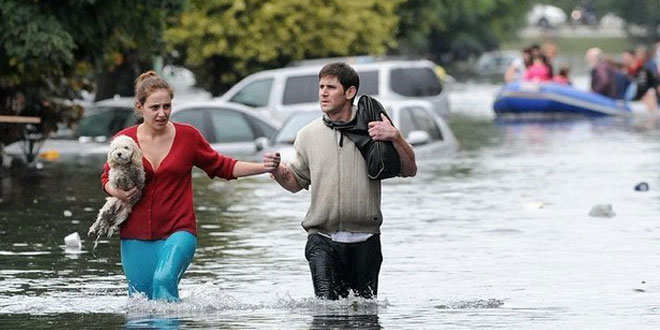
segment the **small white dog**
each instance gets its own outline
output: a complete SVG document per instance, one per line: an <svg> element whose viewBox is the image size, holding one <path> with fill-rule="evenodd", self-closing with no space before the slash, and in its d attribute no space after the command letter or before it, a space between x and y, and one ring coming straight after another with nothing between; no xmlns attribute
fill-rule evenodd
<svg viewBox="0 0 660 330"><path fill-rule="evenodd" d="M134 187L138 187L138 192L135 197L127 203L115 197L110 197L106 198L106 202L99 212L95 222L91 226L88 232L88 237L96 233L97 237L95 243L95 248L99 238L103 233L110 237L128 217L134 205L140 200L145 181L145 174L142 161L142 153L134 140L128 136L120 135L113 139L111 143L107 159L109 167L109 182L113 187L128 191Z"/></svg>

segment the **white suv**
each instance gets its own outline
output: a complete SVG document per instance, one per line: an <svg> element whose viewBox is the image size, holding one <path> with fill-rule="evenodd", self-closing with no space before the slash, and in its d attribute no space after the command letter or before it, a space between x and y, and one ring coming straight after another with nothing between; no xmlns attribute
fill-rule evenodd
<svg viewBox="0 0 660 330"><path fill-rule="evenodd" d="M291 113L304 109L309 109L311 105L318 107L318 74L324 64L331 60L321 60L316 64L288 67L272 70L262 71L248 76L235 85L222 96L222 100L246 105L255 109L271 111L273 119L277 121L284 121ZM445 118L449 112L449 106L447 93L434 71L435 65L429 60L387 60L368 63L349 63L358 73L360 77L360 83L358 94L365 94L376 97L379 101L384 102L409 99L429 101L435 114Z"/></svg>

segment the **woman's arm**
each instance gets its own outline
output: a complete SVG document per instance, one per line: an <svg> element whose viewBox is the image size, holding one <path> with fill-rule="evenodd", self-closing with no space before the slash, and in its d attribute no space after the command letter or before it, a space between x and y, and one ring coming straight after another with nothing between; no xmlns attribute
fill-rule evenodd
<svg viewBox="0 0 660 330"><path fill-rule="evenodd" d="M280 161L280 157L279 153L265 153L263 159L263 163L255 163L251 162L237 161L233 169L233 173L232 173L234 177L241 177L255 175L265 173L272 172L278 168Z"/></svg>

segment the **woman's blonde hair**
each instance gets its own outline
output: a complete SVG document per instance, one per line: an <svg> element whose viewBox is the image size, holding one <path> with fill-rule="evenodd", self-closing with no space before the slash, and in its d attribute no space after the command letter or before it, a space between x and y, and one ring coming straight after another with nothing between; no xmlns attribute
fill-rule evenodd
<svg viewBox="0 0 660 330"><path fill-rule="evenodd" d="M148 71L143 73L136 79L135 84L135 106L136 114L139 118L141 115L137 109L139 105L143 105L149 95L150 96L155 91L160 89L164 89L168 90L171 98L174 96L173 90L167 81L162 78L153 70Z"/></svg>

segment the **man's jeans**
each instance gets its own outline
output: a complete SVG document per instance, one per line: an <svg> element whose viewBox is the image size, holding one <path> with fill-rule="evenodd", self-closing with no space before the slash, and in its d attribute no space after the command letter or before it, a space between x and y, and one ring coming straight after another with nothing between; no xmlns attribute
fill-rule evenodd
<svg viewBox="0 0 660 330"><path fill-rule="evenodd" d="M382 259L380 240L380 234L375 234L366 241L355 243L345 243L335 242L328 238L317 234L310 234L305 249L305 255L310 267L316 297L332 300L347 297L350 289L357 296L369 299L377 296L378 277Z"/></svg>

